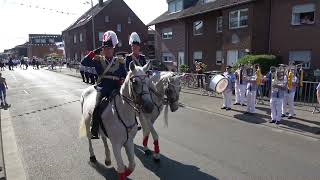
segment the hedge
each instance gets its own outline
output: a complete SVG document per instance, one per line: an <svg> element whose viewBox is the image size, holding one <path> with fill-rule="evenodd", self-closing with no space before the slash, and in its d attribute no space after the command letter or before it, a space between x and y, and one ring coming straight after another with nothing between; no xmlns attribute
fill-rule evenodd
<svg viewBox="0 0 320 180"><path fill-rule="evenodd" d="M269 72L271 66L275 66L277 67L281 62L280 58L273 55L247 55L238 60L236 64L234 64L234 69L238 69L236 68L240 65L238 64L253 64L251 65L259 64L261 69L262 74L265 74Z"/></svg>

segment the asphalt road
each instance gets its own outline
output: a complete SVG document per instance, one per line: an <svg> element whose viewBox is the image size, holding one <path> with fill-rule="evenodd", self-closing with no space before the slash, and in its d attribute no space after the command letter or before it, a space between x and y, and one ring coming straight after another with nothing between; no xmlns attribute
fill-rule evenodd
<svg viewBox="0 0 320 180"><path fill-rule="evenodd" d="M153 163L151 156L145 156L141 151L141 132L136 136L136 156L137 168L129 178L145 180L153 179L174 180L185 179L189 180L236 179L320 179L320 140L271 128L241 122L216 114L187 107L190 102L186 102L186 107L181 107L178 112L169 114L169 128L164 128L161 115L156 124L160 136L161 160L160 164ZM6 111L2 110L2 123L6 123L3 128L5 159L8 179L49 180L61 180L116 179L116 173L113 167L107 167L103 165L104 160L103 145L101 141L94 141L96 155L101 164L93 165L88 162L89 158L87 139L79 139L78 133L80 117L80 108L79 97L82 91L87 85L82 83L78 78L44 70L17 70L3 73L9 85L8 100L12 107ZM112 154L112 165L115 165L114 159ZM152 147L151 141L148 146ZM182 94L183 97L189 94Z"/></svg>

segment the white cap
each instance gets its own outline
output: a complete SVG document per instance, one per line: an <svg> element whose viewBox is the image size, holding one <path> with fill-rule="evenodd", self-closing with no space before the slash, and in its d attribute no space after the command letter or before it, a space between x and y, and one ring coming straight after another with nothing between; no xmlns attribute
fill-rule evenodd
<svg viewBox="0 0 320 180"><path fill-rule="evenodd" d="M130 45L132 45L135 41L135 43L139 43L140 45L141 41L139 35L135 32L134 32L130 35L129 44Z"/></svg>
<svg viewBox="0 0 320 180"><path fill-rule="evenodd" d="M115 48L115 46L119 43L116 33L113 31L108 31L104 33L103 38L103 45L105 45L105 43L109 41L110 42L111 40L113 48Z"/></svg>

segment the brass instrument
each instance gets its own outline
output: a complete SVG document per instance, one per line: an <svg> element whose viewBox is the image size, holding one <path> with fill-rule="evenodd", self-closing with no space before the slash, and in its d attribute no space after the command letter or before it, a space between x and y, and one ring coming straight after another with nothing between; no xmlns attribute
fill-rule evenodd
<svg viewBox="0 0 320 180"><path fill-rule="evenodd" d="M286 89L287 85L287 83L285 79L286 73L286 69L285 67L280 65L280 67L276 68L276 72L274 73L274 77L272 81L272 87L275 91L279 91L279 89Z"/></svg>
<svg viewBox="0 0 320 180"><path fill-rule="evenodd" d="M248 81L256 81L257 77L256 76L256 71L254 67L249 65L245 65L247 66L244 66L244 79Z"/></svg>

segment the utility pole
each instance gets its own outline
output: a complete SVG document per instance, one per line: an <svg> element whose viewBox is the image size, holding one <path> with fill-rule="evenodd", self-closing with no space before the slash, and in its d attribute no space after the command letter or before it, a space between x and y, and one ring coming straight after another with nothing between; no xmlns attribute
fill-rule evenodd
<svg viewBox="0 0 320 180"><path fill-rule="evenodd" d="M92 18L91 16L92 20L92 38L93 42L92 40L93 45L93 49L97 48L95 47L96 45L95 40L95 36L94 21L94 13L92 10L92 16L91 14ZM93 0L91 0L91 7L93 10L94 5L93 7Z"/></svg>

